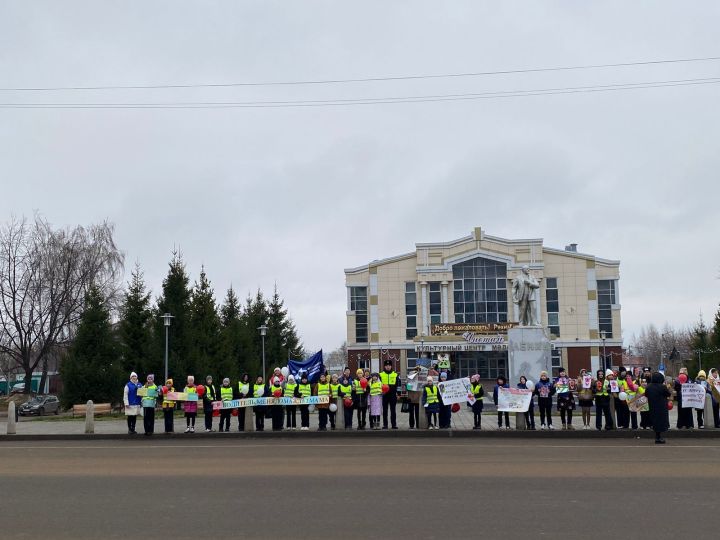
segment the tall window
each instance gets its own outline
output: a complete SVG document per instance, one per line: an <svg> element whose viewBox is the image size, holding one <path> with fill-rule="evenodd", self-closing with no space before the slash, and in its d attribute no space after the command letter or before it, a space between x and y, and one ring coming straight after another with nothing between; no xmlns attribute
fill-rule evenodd
<svg viewBox="0 0 720 540"><path fill-rule="evenodd" d="M364 343L368 342L368 310L367 287L350 287L350 310L355 312L355 330L357 343Z"/></svg>
<svg viewBox="0 0 720 540"><path fill-rule="evenodd" d="M615 280L597 280L598 306L598 312L599 332L605 331L606 338L612 338L612 305L616 303Z"/></svg>
<svg viewBox="0 0 720 540"><path fill-rule="evenodd" d="M560 349L552 349L551 354L551 372L552 370L551 377L559 377L559 371L562 366L562 362L561 351Z"/></svg>
<svg viewBox="0 0 720 540"><path fill-rule="evenodd" d="M492 260L479 257L453 266L454 290L454 301L455 323L466 323L507 322L507 291L506 264Z"/></svg>
<svg viewBox="0 0 720 540"><path fill-rule="evenodd" d="M406 339L410 340L417 336L417 307L416 282L405 282L405 302L406 324Z"/></svg>
<svg viewBox="0 0 720 540"><path fill-rule="evenodd" d="M559 314L559 302L557 278L546 278L546 308L548 319L548 325L550 333L557 337L560 337Z"/></svg>
<svg viewBox="0 0 720 540"><path fill-rule="evenodd" d="M430 322L432 324L437 324L441 323L442 298L441 297L441 286L440 282L429 282L429 300Z"/></svg>

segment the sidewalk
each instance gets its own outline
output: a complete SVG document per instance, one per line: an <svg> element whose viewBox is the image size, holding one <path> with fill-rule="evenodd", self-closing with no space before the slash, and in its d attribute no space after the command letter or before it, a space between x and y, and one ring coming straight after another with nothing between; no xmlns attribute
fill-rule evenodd
<svg viewBox="0 0 720 540"><path fill-rule="evenodd" d="M515 414L510 414L511 430L498 430L496 413L490 412L483 415L482 430L472 430L473 417L471 411L463 409L452 415L452 430L409 430L408 415L398 411L398 430L362 431L343 429L343 420L339 416L336 431L317 433L318 414L310 414L310 432L292 431L272 432L270 418L265 421L265 432L238 432L237 417L231 417L231 433L205 433L202 414L196 421L196 431L194 435L226 437L234 435L243 437L266 436L302 437L314 432L321 437L333 435L346 437L384 434L386 436L423 436L431 434L435 436L501 436L543 438L547 437L576 438L627 438L648 437L653 435L652 430L619 430L598 432L594 427L594 414L591 422L592 430L582 430L582 418L579 413L573 417L574 431L562 431L559 416L553 415L554 431L539 431L539 417L536 413L537 431L515 430ZM0 440L80 438L129 438L125 417L95 418L95 435L85 435L85 418L21 417L16 426L17 435L7 435L7 421L4 417L0 423ZM720 429L691 430L681 430L671 429L669 436L713 438L720 437ZM192 437L185 433L185 418L175 416L175 433L170 437ZM165 437L162 417L156 416L155 436ZM675 425L677 415L674 409L670 414L670 426ZM137 423L138 434L142 433L142 416ZM220 418L213 418L213 428L217 430Z"/></svg>

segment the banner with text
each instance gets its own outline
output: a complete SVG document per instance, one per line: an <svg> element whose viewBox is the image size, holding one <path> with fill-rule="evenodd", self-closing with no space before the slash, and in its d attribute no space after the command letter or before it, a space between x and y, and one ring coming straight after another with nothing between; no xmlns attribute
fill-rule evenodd
<svg viewBox="0 0 720 540"><path fill-rule="evenodd" d="M310 405L327 404L331 401L329 396L313 396L304 398L282 397L277 398L273 397L251 398L228 401L216 401L212 403L213 410L232 409L259 406L265 406Z"/></svg>
<svg viewBox="0 0 720 540"><path fill-rule="evenodd" d="M532 398L532 391L526 389L508 388L498 388L498 401L497 412L527 412L529 408Z"/></svg>
<svg viewBox="0 0 720 540"><path fill-rule="evenodd" d="M443 402L446 405L464 403L468 401L468 394L471 394L471 387L469 378L464 378L438 382L437 386Z"/></svg>
<svg viewBox="0 0 720 540"><path fill-rule="evenodd" d="M689 408L704 409L706 390L702 385L690 383L682 384L682 389L681 391L683 408Z"/></svg>

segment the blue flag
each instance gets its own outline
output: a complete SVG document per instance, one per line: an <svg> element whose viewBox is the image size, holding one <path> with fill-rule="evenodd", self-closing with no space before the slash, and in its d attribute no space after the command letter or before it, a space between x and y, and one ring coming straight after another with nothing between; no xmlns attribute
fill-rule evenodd
<svg viewBox="0 0 720 540"><path fill-rule="evenodd" d="M301 374L307 373L309 383L316 383L319 379L320 374L325 371L323 360L323 354L322 349L306 360L288 360L288 370L296 379L299 384Z"/></svg>

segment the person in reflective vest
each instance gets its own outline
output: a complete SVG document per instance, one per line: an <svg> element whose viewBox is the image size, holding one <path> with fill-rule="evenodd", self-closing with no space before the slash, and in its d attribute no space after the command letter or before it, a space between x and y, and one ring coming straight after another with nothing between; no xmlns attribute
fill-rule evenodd
<svg viewBox="0 0 720 540"><path fill-rule="evenodd" d="M155 409L157 398L157 387L154 382L154 375L148 374L146 380L144 387L147 395L142 398L141 402L143 409L143 421L144 433L147 437L154 433L154 421Z"/></svg>
<svg viewBox="0 0 720 540"><path fill-rule="evenodd" d="M368 405L369 387L369 379L364 377L364 373L362 369L358 369L356 373L356 378L353 382L353 404L355 409L357 410L358 430L364 430L366 426L366 418ZM366 381L363 387L363 379Z"/></svg>
<svg viewBox="0 0 720 540"><path fill-rule="evenodd" d="M300 431L307 431L310 427L310 405L300 405ZM298 386L298 392L301 398L312 396L312 387L308 381L307 373L303 373L300 379L300 383Z"/></svg>
<svg viewBox="0 0 720 540"><path fill-rule="evenodd" d="M593 383L592 388L595 401L596 413L596 430L602 430L603 416L605 420L605 429L610 430L614 429L614 425L610 409L609 383L606 377L606 372L599 368L596 373L596 379ZM607 370L608 373L612 374L612 370Z"/></svg>
<svg viewBox="0 0 720 540"><path fill-rule="evenodd" d="M378 430L380 429L380 417L382 409L383 397L382 388L383 384L380 380L378 373L373 373L371 377L369 398L370 422L371 429Z"/></svg>
<svg viewBox="0 0 720 540"><path fill-rule="evenodd" d="M197 414L197 410L198 404L197 400L188 399L184 404L185 417L186 421L186 428L185 433L195 433L195 422ZM183 391L187 394L189 399L194 395L197 396L197 388L195 385L194 376L191 375L187 377L187 384Z"/></svg>
<svg viewBox="0 0 720 540"><path fill-rule="evenodd" d="M325 397L330 398L331 394L331 388L330 384L327 380L327 376L324 373L320 375L319 381L316 386L316 395L319 397ZM329 403L323 403L316 406L319 418L319 424L318 431L327 431L327 427L329 407Z"/></svg>
<svg viewBox="0 0 720 540"><path fill-rule="evenodd" d="M434 384L433 376L428 376L427 378L422 397L422 403L425 410L429 430L438 429L438 421L437 417L439 410L439 405L438 388Z"/></svg>
<svg viewBox="0 0 720 540"><path fill-rule="evenodd" d="M206 376L205 392L203 396L203 406L205 429L206 432L212 432L213 430L212 426L213 412L212 403L218 400L216 387L213 384L213 378L210 374Z"/></svg>
<svg viewBox="0 0 720 540"><path fill-rule="evenodd" d="M330 381L331 395L330 405L335 404L335 411L331 410L334 408L329 407L329 418L331 430L335 430L336 426L336 421L337 403L339 395L339 388L338 375L333 374Z"/></svg>
<svg viewBox="0 0 720 540"><path fill-rule="evenodd" d="M272 431L283 431L284 410L282 405L272 405L270 407L272 423ZM270 388L270 397L277 398L282 398L283 392L282 385L281 387L282 382L280 378L273 376L272 381L272 385Z"/></svg>
<svg viewBox="0 0 720 540"><path fill-rule="evenodd" d="M290 374L285 385L283 397L295 398L299 397L299 389L294 376ZM296 405L288 405L285 407L286 413L286 428L289 430L297 430L296 415Z"/></svg>
<svg viewBox="0 0 720 540"><path fill-rule="evenodd" d="M167 378L165 385L168 393L163 393L162 406L165 433L174 433L174 413L176 405L176 401L168 399L167 394L171 392L175 392L173 378Z"/></svg>
<svg viewBox="0 0 720 540"><path fill-rule="evenodd" d="M476 401L472 404L472 408L474 419L474 424L473 429L479 430L481 429L482 413L483 409L484 389L480 381L480 374L475 374L471 379L471 392L475 400Z"/></svg>
<svg viewBox="0 0 720 540"><path fill-rule="evenodd" d="M269 393L269 388L265 385L263 376L257 376L255 383L250 387L251 396L254 398L268 397ZM254 406L253 410L255 417L255 430L259 432L264 431L264 422L267 406Z"/></svg>
<svg viewBox="0 0 720 540"><path fill-rule="evenodd" d="M382 385L386 385L388 389L382 396L383 429L388 429L388 409L390 413L390 422L392 429L398 429L396 416L397 396L397 388L399 380L398 374L394 371L392 361L388 359L384 361L383 370L380 374L380 381Z"/></svg>
<svg viewBox="0 0 720 540"><path fill-rule="evenodd" d="M224 403L233 401L234 395L233 389L230 383L230 378L224 378L222 385L220 388L220 398ZM228 408L224 408L220 410L220 425L219 432L230 432L230 420L232 412L232 409Z"/></svg>
<svg viewBox="0 0 720 540"><path fill-rule="evenodd" d="M342 399L344 418L344 429L348 430L352 429L353 415L353 403L352 399L353 387L350 378L343 375L339 385L338 394Z"/></svg>
<svg viewBox="0 0 720 540"><path fill-rule="evenodd" d="M619 391L613 395L614 399L615 411L618 429L627 429L630 425L630 418L629 409L627 403L627 399L621 401L619 394L622 392L628 393L627 372L625 366L620 366L618 371L617 382Z"/></svg>
<svg viewBox="0 0 720 540"><path fill-rule="evenodd" d="M252 397L250 393L250 378L248 373L243 373L237 385L236 399L245 399L249 397ZM245 429L246 415L247 407L240 407L237 414L238 418L238 431L243 432Z"/></svg>
<svg viewBox="0 0 720 540"><path fill-rule="evenodd" d="M299 397L304 398L312 396L312 389L308 379L307 373L303 372L301 377L301 381L298 387ZM301 430L305 431L309 430L309 405L305 404L306 405L300 405L301 426Z"/></svg>

